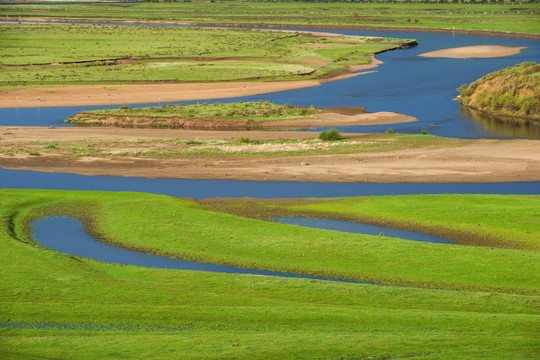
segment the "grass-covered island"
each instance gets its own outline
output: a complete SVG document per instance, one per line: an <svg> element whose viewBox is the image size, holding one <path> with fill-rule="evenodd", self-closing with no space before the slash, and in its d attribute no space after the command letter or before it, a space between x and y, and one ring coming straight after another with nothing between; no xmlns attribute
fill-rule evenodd
<svg viewBox="0 0 540 360"><path fill-rule="evenodd" d="M540 120L540 66L534 62L526 62L491 73L476 81L468 85L464 85L458 88L460 95L459 100L462 105L491 115L500 116L504 119L515 121L515 119L524 119L529 120L537 124Z"/></svg>
<svg viewBox="0 0 540 360"><path fill-rule="evenodd" d="M416 121L413 117L386 112L371 114L367 114L362 107L317 108L313 106L307 107L277 104L266 101L243 102L183 105L185 104L131 108L126 106L116 109L109 109L80 112L68 118L65 122L81 125L130 127L137 128L162 128L185 129L219 130L293 129L312 127L372 124L387 124L403 122Z"/></svg>
<svg viewBox="0 0 540 360"><path fill-rule="evenodd" d="M462 195L422 195L310 200L302 199L280 204L266 203L276 213L298 212L359 219L367 215L373 221L401 223L423 230L433 229L492 239L491 246L470 246L424 243L385 237L343 233L279 224L221 212L217 205L231 209L224 200L215 205L156 195L136 193L83 192L1 189L0 194L0 264L3 279L0 283L0 358L111 359L248 359L252 360L379 359L417 358L428 359L533 359L538 352L538 325L540 293L538 196ZM118 246L162 255L219 263L324 275L398 285L387 286L124 266L67 255L46 248L31 240L30 220L49 215L68 215L82 220L93 237Z"/></svg>

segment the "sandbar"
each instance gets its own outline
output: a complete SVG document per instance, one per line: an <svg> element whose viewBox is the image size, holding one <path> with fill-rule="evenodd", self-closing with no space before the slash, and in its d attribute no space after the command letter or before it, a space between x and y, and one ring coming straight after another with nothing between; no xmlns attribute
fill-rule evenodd
<svg viewBox="0 0 540 360"><path fill-rule="evenodd" d="M25 151L10 155L0 151L0 168L70 173L89 175L105 175L197 179L219 179L269 181L371 182L397 183L402 182L438 182L442 183L540 181L540 140L478 140L440 139L440 143L417 147L399 146L401 140L390 137L375 137L364 134L343 134L353 142L371 147L381 142L391 145L380 150L343 153L338 151L326 152L274 153L280 151L295 150L294 145L281 144L271 145L284 147L279 149L251 144L237 144L241 151L232 147L223 146L221 150L224 154L208 156L193 154L186 157L137 157L129 156L83 157L64 156L44 151L37 156ZM314 132L282 131L278 132L260 131L197 131L165 129L78 128L0 127L0 149L27 146L33 141L111 140L120 139L148 140L160 138L206 140L213 139L236 140L243 136L253 140L304 139L315 139L319 133ZM165 151L174 146L174 142L149 141L144 144L118 141L114 150L119 153L145 146L144 150L156 150ZM307 144L316 148L321 143ZM335 143L323 146L340 146Z"/></svg>
<svg viewBox="0 0 540 360"><path fill-rule="evenodd" d="M461 59L476 58L489 58L510 56L519 54L525 47L514 47L495 45L474 45L476 46L471 46L451 48L434 51L421 54L419 56L431 58L457 58Z"/></svg>

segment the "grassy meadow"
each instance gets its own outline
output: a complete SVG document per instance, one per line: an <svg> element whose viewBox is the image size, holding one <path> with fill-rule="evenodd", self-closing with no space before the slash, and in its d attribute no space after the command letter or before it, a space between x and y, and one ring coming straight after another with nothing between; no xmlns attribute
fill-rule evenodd
<svg viewBox="0 0 540 360"><path fill-rule="evenodd" d="M412 357L425 359L470 358L501 359L531 359L538 352L539 285L538 250L514 249L419 243L382 237L314 230L256 220L209 210L207 204L148 194L22 190L0 190L0 242L3 280L0 284L0 355L6 359L30 358L125 359L166 359L180 356L184 359L254 359L389 358ZM88 232L105 241L152 252L261 267L275 267L308 273L315 270L404 285L382 286L267 277L156 269L109 264L57 253L35 244L29 236L29 221L44 215L71 215L84 221ZM537 217L528 217L529 207L537 209L538 196L441 195L430 198L457 207L475 201L467 210L475 217L495 207L500 208L495 220L480 223L491 230L498 221L522 219L514 225L517 232L530 232L538 239ZM377 203L377 198L351 198L320 201L321 205L335 203ZM428 207L424 197L396 196L396 204L405 201L413 207ZM452 227L458 216L449 214L440 226ZM393 212L391 198L385 205ZM418 216L416 222L421 225L425 218ZM471 225L470 232L481 230ZM312 202L298 200L298 205ZM353 205L344 211L352 213Z"/></svg>
<svg viewBox="0 0 540 360"><path fill-rule="evenodd" d="M0 24L0 33L3 45L0 49L0 82L3 88L11 88L21 86L42 86L80 84L119 84L142 83L291 80L323 78L350 72L349 66L371 63L371 54L398 47L409 40L378 38L374 39L345 36L313 36L305 33L236 29L181 28L159 27L136 27L105 25L20 24Z"/></svg>
<svg viewBox="0 0 540 360"><path fill-rule="evenodd" d="M191 0L183 2L112 4L91 4L61 5L40 4L28 6L22 5L0 5L0 14L11 19L35 18L89 21L95 20L106 21L133 21L172 22L206 24L222 23L240 25L311 27L327 26L344 27L365 27L460 30L478 30L497 31L530 34L540 34L538 19L540 7L537 3L513 3L509 1L499 1L489 4L480 4L467 1L452 4L435 0L425 3L412 3L400 1L395 3L335 2L316 3L299 1L277 2Z"/></svg>

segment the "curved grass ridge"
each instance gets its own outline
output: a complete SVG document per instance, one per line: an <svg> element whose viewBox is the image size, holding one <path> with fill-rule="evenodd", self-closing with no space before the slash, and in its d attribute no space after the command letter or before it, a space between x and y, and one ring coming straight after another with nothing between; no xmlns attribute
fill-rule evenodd
<svg viewBox="0 0 540 360"><path fill-rule="evenodd" d="M534 62L525 62L520 64L491 73L476 81L468 85L462 85L458 90L460 93L459 102L464 106L468 107L493 115L516 118L530 119L537 123L540 118L540 66Z"/></svg>
<svg viewBox="0 0 540 360"><path fill-rule="evenodd" d="M0 354L2 358L36 357L91 359L125 358L130 359L169 359L173 356L187 360L225 358L260 360L278 360L336 358L400 358L418 356L429 359L476 358L480 354L491 359L531 359L537 355L538 303L540 296L464 291L451 291L324 282L320 281L168 270L114 265L69 256L21 242L25 235L24 225L29 218L52 212L65 212L78 217L88 214L100 221L116 212L116 204L139 202L160 203L170 209L201 209L198 204L162 196L128 193L80 192L2 189L0 193L0 262L2 269L0 288ZM522 279L539 272L516 259L534 253L530 251L504 250L513 268L516 284L524 283ZM164 220L139 215L145 211L139 207L136 222L158 227ZM502 270L494 267L491 276L499 276ZM489 257L494 253L482 247L484 256ZM453 247L458 253L464 247ZM383 246L387 239L378 239Z"/></svg>
<svg viewBox="0 0 540 360"><path fill-rule="evenodd" d="M37 207L23 223L37 216L70 214L86 222L86 230L98 239L116 246L169 257L243 267L389 284L435 288L481 290L518 293L537 293L539 280L531 271L539 266L538 253L529 251L412 243L402 240L318 230L264 222L204 210L196 203L165 197L115 194L104 196L89 196L82 193L70 201L57 199L48 207ZM522 201L538 201L535 197L523 196ZM80 202L85 203L84 210L75 210ZM516 262L524 265L518 269L512 267ZM456 205L460 198L455 198Z"/></svg>

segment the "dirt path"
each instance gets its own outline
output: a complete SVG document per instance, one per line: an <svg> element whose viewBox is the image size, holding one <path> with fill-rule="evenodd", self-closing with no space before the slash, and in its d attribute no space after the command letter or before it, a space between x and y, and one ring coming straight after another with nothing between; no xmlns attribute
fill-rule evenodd
<svg viewBox="0 0 540 360"><path fill-rule="evenodd" d="M317 152L296 154L272 153L246 145L242 152L235 152L231 149L223 148L224 154L215 154L208 156L194 154L189 156L152 158L121 156L99 157L55 157L53 153L42 153L37 157L25 152L11 155L0 151L0 168L75 173L80 174L199 179L272 180L339 182L498 182L525 181L540 181L540 140L476 140L440 139L435 142L426 142L426 146L399 146L398 140L385 138L375 139L371 136L359 134L347 134L348 137L356 138L355 143L364 142L367 147L382 141L397 141L394 148L382 147L380 151L359 150L353 153L330 152L322 154ZM220 132L176 130L87 128L81 129L9 128L0 128L0 147L19 145L33 141L109 140L118 139L154 139L159 138L204 140L219 139L234 140L247 135L251 140L287 139L308 139L317 137L317 133L301 132ZM156 142L154 146L164 149L162 142ZM288 150L284 147L279 150Z"/></svg>

